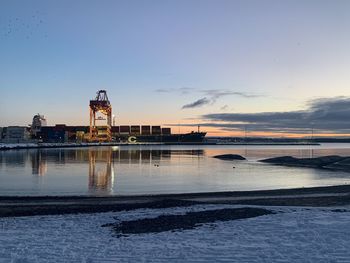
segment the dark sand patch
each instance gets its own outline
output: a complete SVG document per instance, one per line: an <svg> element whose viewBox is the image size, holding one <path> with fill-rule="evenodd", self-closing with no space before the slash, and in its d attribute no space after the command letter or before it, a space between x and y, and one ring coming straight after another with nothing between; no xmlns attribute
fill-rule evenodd
<svg viewBox="0 0 350 263"><path fill-rule="evenodd" d="M265 215L274 214L274 212L265 209L245 207L246 208L223 209L194 212L189 212L183 215L162 215L155 218L148 218L136 220L126 221L103 225L102 227L111 227L119 235L121 235L151 233L157 233L167 231L181 230L192 229L206 223L212 223L222 221L227 221L250 218Z"/></svg>

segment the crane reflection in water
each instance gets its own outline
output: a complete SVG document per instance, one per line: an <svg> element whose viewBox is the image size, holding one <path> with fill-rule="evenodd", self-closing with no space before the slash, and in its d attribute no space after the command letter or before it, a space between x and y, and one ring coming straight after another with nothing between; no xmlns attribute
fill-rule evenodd
<svg viewBox="0 0 350 263"><path fill-rule="evenodd" d="M89 188L89 192L93 192L95 194L99 193L104 194L113 193L114 177L113 152L111 147L103 151L101 151L94 149L89 149L88 156L89 154L89 182L88 184Z"/></svg>

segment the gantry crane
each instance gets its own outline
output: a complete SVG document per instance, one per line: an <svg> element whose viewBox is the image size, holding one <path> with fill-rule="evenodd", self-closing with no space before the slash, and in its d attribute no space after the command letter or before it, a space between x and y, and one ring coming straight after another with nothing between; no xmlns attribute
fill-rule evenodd
<svg viewBox="0 0 350 263"><path fill-rule="evenodd" d="M98 141L99 142L107 141L107 142L112 140L111 130L112 112L112 108L109 100L108 99L106 90L99 90L95 99L90 101L90 128L89 141L94 142ZM96 114L98 111L107 117L107 121L106 125L96 125L96 120L100 121L105 119L101 117L96 118Z"/></svg>

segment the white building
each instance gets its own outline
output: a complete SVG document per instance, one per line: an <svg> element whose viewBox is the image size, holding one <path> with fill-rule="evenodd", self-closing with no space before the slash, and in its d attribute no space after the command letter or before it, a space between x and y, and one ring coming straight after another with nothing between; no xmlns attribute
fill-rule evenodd
<svg viewBox="0 0 350 263"><path fill-rule="evenodd" d="M4 141L10 143L16 143L27 142L30 138L30 133L28 127L22 126L10 126L6 128L6 131Z"/></svg>

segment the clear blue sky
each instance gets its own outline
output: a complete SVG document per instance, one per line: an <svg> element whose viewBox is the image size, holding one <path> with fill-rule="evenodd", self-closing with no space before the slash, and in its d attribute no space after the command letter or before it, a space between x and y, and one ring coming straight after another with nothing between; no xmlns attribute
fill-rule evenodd
<svg viewBox="0 0 350 263"><path fill-rule="evenodd" d="M142 1L10 1L0 0L0 126L29 124L34 114L39 113L46 115L49 123L88 124L88 103L98 89L107 89L118 124L208 123L208 130L211 123L224 120L208 118L209 114L230 113L290 112L309 109L313 99L343 96L346 100L350 94L350 1L276 1L236 1L232 0L192 1ZM232 126L223 129L231 130Z"/></svg>

